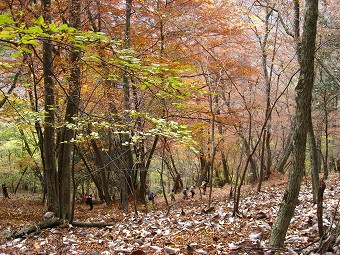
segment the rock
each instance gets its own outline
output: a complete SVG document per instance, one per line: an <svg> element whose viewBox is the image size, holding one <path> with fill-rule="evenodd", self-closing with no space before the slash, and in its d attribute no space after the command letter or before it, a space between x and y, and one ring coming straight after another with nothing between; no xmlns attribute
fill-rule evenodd
<svg viewBox="0 0 340 255"><path fill-rule="evenodd" d="M47 211L43 217L43 218L47 220L48 219L52 219L54 216L54 212L53 212L48 211L48 213Z"/></svg>

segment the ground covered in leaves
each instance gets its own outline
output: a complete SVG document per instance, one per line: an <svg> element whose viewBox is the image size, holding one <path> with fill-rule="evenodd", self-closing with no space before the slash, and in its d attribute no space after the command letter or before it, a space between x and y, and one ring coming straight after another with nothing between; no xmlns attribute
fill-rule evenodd
<svg viewBox="0 0 340 255"><path fill-rule="evenodd" d="M240 214L232 218L233 201L229 199L230 186L222 189L213 189L212 208L207 212L208 195L202 196L197 192L194 198L184 201L181 194L177 194L175 204L168 210L161 195L157 195L155 209L150 206L147 213L144 206L139 206L137 215L131 208L131 212L123 212L118 210L117 203L109 208L103 204L97 204L91 212L85 204L77 204L75 211L75 221L97 222L104 221L113 225L101 228L83 228L70 225L62 226L50 229L44 229L28 235L23 238L9 239L4 238L14 231L36 224L43 220L46 209L37 198L20 195L12 195L10 199L0 199L0 255L11 254L87 254L91 255L104 254L132 254L136 255L153 254L316 254L311 252L318 244L318 235L316 207L312 202L311 186L310 181L305 180L302 187L296 212L289 229L286 240L286 249L272 251L267 248L268 240L272 224L275 219L286 183L284 176L278 175L265 183L260 193L255 192L256 186L244 186L240 208ZM326 232L340 221L338 210L340 195L340 175L333 175L327 182L327 187L324 194L324 223ZM329 254L340 254L340 244L333 249Z"/></svg>

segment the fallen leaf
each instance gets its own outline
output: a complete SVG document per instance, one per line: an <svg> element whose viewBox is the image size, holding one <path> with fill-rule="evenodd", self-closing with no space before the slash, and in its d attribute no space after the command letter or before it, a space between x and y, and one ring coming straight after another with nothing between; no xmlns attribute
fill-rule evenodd
<svg viewBox="0 0 340 255"><path fill-rule="evenodd" d="M136 250L131 253L129 254L132 255L147 255L147 253L141 250Z"/></svg>

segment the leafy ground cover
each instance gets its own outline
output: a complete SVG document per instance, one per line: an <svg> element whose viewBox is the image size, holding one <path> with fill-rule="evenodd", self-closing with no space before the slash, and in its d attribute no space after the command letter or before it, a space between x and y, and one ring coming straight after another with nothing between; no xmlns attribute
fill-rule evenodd
<svg viewBox="0 0 340 255"><path fill-rule="evenodd" d="M286 181L284 176L277 175L265 184L261 193L256 193L256 186L245 186L240 207L240 214L236 217L232 217L233 201L229 199L230 186L222 189L213 189L213 201L211 211L205 213L208 195L200 197L197 193L193 199L183 200L181 193L176 195L176 202L169 211L165 204L163 198L158 195L155 202L155 208L140 206L137 216L134 212L121 212L116 204L109 208L103 204L97 204L91 212L85 204L77 204L75 211L75 221L95 222L105 221L113 225L101 228L83 228L70 225L41 230L18 239L6 239L5 236L12 232L41 222L47 209L40 203L39 199L20 195L12 195L10 200L4 198L0 202L0 254L87 254L91 255L106 254L236 254L316 254L311 252L316 247L320 246L317 227L316 205L312 203L311 185L309 179L304 181L295 215L291 223L286 240L286 245L292 249L271 250L266 247L272 225L279 207ZM324 196L324 223L326 231L337 224L340 219L337 213L340 197L340 180L339 175L333 175L328 181ZM340 254L340 240L338 240L329 254Z"/></svg>

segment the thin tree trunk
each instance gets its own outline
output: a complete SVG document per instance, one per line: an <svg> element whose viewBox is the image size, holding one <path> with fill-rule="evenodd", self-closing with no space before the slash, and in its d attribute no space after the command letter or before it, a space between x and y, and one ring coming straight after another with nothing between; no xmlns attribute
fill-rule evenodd
<svg viewBox="0 0 340 255"><path fill-rule="evenodd" d="M141 159L140 161L141 161L139 169L140 173L140 180L139 199L140 201L145 202L146 191L146 187L147 175L151 162L153 155L156 149L156 148L159 138L158 134L154 139L154 141L152 147L150 151L147 159L145 163L145 159L144 156L145 154L143 150L141 153L143 155L140 155Z"/></svg>
<svg viewBox="0 0 340 255"><path fill-rule="evenodd" d="M41 171L35 171L40 180L43 191L43 201L41 202L45 203L47 192L45 163L44 148L44 135L41 123L41 121L36 121L35 123L35 127L36 133L38 137L38 143L40 155L41 159L42 171L43 174L41 176ZM38 99L39 97L37 93L37 87L39 83L39 80L37 80L34 67L33 68L32 58L30 58L31 60L29 64L30 75L31 74L33 78L33 90L29 90L28 93L30 104L32 111L39 112ZM33 153L32 156L30 157L33 157ZM39 165L38 168L40 168ZM34 90L34 95L33 93Z"/></svg>
<svg viewBox="0 0 340 255"><path fill-rule="evenodd" d="M8 96L7 95L13 92L13 91L16 87L17 82L19 77L21 73L20 69L19 71L17 71L13 80L13 82L11 86L7 92L8 93L4 94L4 98L0 101L0 107L1 109L6 102L8 98Z"/></svg>
<svg viewBox="0 0 340 255"><path fill-rule="evenodd" d="M327 179L328 177L328 166L329 148L329 140L328 123L328 115L327 102L326 95L324 95L324 103L323 101L324 106L324 110L325 120L324 119L325 126L325 153L323 162L323 166L324 178ZM324 92L325 94L327 93L325 92Z"/></svg>
<svg viewBox="0 0 340 255"><path fill-rule="evenodd" d="M265 128L263 135L263 139L261 151L261 157L260 168L259 179L258 183L257 192L260 192L263 180L264 170L265 166L264 165L264 156L265 146L266 134L266 130Z"/></svg>
<svg viewBox="0 0 340 255"><path fill-rule="evenodd" d="M96 177L95 177L91 168L87 162L86 158L80 150L78 146L76 146L77 153L78 153L84 165L97 189L99 198L100 200L104 200L104 194L100 184Z"/></svg>
<svg viewBox="0 0 340 255"><path fill-rule="evenodd" d="M23 177L28 169L28 167L25 167L24 171L23 171L17 184L14 190L14 194L16 194L19 186Z"/></svg>
<svg viewBox="0 0 340 255"><path fill-rule="evenodd" d="M269 245L272 247L283 247L286 234L292 217L294 213L297 202L305 166L306 140L307 138L308 122L311 110L312 91L314 80L314 67L315 45L317 23L318 11L318 0L306 0L305 11L304 29L302 37L301 52L301 66L299 80L295 89L296 101L296 113L293 131L293 168L289 173L288 182L280 208L276 220L273 225L269 241Z"/></svg>
<svg viewBox="0 0 340 255"><path fill-rule="evenodd" d="M221 158L223 169L223 173L225 181L225 183L229 184L231 183L230 172L229 174L229 169L226 157L224 153L222 151L221 153Z"/></svg>
<svg viewBox="0 0 340 255"><path fill-rule="evenodd" d="M324 235L323 215L323 196L326 185L324 181L324 178L322 178L319 183L318 189L317 202L317 210L318 226L319 236L321 239Z"/></svg>
<svg viewBox="0 0 340 255"><path fill-rule="evenodd" d="M308 130L310 150L310 155L312 166L311 177L312 175L312 182L313 202L317 203L318 192L319 178L319 156L316 142L313 127L311 116L309 116L308 126Z"/></svg>
<svg viewBox="0 0 340 255"><path fill-rule="evenodd" d="M278 161L277 167L277 171L283 173L284 171L285 165L286 165L288 160L290 156L292 151L292 147L293 143L292 134L290 134L287 139L286 142L288 144L285 148L282 154L282 155Z"/></svg>
<svg viewBox="0 0 340 255"><path fill-rule="evenodd" d="M100 177L102 186L103 193L104 195L104 199L108 207L109 206L111 205L111 198L107 181L107 176L106 171L107 173L107 169L105 166L102 158L101 153L95 141L92 138L91 143L92 147L94 151L96 160L97 167L99 168Z"/></svg>
<svg viewBox="0 0 340 255"><path fill-rule="evenodd" d="M248 142L245 138L243 138L246 151L245 149L245 151L247 155L247 157L250 156L250 160L249 165L250 163L250 169L249 173L250 177L249 178L249 182L252 183L256 181L258 177L257 172L256 162L255 161L252 155L250 155L251 153L250 142ZM264 155L263 153L263 157L264 159ZM248 140L250 141L250 139Z"/></svg>
<svg viewBox="0 0 340 255"><path fill-rule="evenodd" d="M211 121L211 144L212 154L210 168L209 188L209 192L208 207L209 209L211 207L212 195L213 178L214 166L214 161L216 153L215 136L215 117L216 119L214 108L214 99L215 95L210 95L213 93L210 93L209 99L210 98L209 102L210 108L210 112L212 116Z"/></svg>
<svg viewBox="0 0 340 255"><path fill-rule="evenodd" d="M125 161L125 166L121 173L121 186L120 193L121 197L120 201L121 205L121 209L127 210L128 206L128 197L129 191L133 190L134 182L132 172L133 165L133 161L132 152L129 143L129 136L124 133L121 137L122 141L123 153ZM125 25L125 46L124 44L125 49L129 49L131 41L130 34L130 27L132 8L132 4L133 0L126 0ZM130 104L130 88L127 66L123 75L124 109L128 111L131 109ZM127 123L129 118L127 115L125 116Z"/></svg>
<svg viewBox="0 0 340 255"><path fill-rule="evenodd" d="M265 176L264 176L266 180L268 180L270 176L271 172L272 162L272 154L270 145L271 137L271 126L269 123L266 130L266 136L265 134L266 140L265 138L266 156L266 165L265 170L266 168Z"/></svg>
<svg viewBox="0 0 340 255"><path fill-rule="evenodd" d="M165 137L164 140L164 141L162 153L162 157L161 172L160 174L161 184L163 195L166 205L167 209L169 207L169 203L167 198L166 193L163 177L164 169L164 162L165 152L165 148L167 141Z"/></svg>

